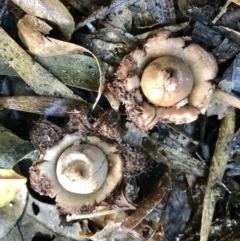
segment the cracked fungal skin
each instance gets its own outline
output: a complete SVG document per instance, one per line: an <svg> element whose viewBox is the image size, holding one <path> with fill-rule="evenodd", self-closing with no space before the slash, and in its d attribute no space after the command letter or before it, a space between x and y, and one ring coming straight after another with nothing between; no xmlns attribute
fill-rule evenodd
<svg viewBox="0 0 240 241"><path fill-rule="evenodd" d="M130 118L142 131L146 131L150 129L159 121L180 124L188 123L196 120L199 114L205 114L211 102L214 92L215 87L212 83L212 79L215 78L218 70L217 64L213 56L199 46L195 44L186 45L184 38L178 37L171 37L171 33L167 30L161 29L150 32L142 49L137 49L133 51L123 59L117 71L115 80L109 84L109 88L124 105L127 113Z"/></svg>
<svg viewBox="0 0 240 241"><path fill-rule="evenodd" d="M149 161L148 156L139 150L132 150L129 146L121 144L121 138L124 133L124 124L120 119L120 114L112 110L107 111L102 115L92 124L88 120L86 108L83 106L80 111L72 113L69 123L63 128L57 126L49 122L38 123L38 127L34 128L31 134L32 140L38 140L33 144L40 145L40 159L34 162L30 170L30 179L31 187L37 192L42 195L46 195L55 199L57 205L62 214L68 214L90 212L99 208L111 209L113 207L133 209L136 208L132 204L125 199L123 195L124 192L122 183L124 177L129 177L138 175L148 167ZM46 139L54 142L48 143L43 149L41 142ZM111 198L112 194L116 197L117 192L119 194L119 198ZM98 163L100 152L102 163ZM57 137L55 129L60 134ZM75 185L77 181L82 184ZM96 148L99 153L95 152ZM105 175L106 179L102 180Z"/></svg>

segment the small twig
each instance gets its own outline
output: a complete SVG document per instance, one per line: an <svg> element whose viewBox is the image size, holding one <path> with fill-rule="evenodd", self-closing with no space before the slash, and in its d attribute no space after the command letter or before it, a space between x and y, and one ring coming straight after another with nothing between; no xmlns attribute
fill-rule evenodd
<svg viewBox="0 0 240 241"><path fill-rule="evenodd" d="M227 104L236 108L240 109L240 99L234 96L233 96L230 94L218 88L217 88L214 94L214 98L215 98L219 101L225 104Z"/></svg>
<svg viewBox="0 0 240 241"><path fill-rule="evenodd" d="M221 18L224 13L226 13L227 10L229 5L230 5L231 1L229 0L225 3L225 4L221 9L220 11L217 15L212 22L213 24L217 24L215 23Z"/></svg>
<svg viewBox="0 0 240 241"><path fill-rule="evenodd" d="M118 216L118 211L113 209L114 210L104 210L90 213L84 214L77 214L67 215L66 219L68 223L69 222L75 220L91 218L98 217L106 215L114 214L116 218L117 214Z"/></svg>
<svg viewBox="0 0 240 241"><path fill-rule="evenodd" d="M2 19L4 16L7 10L9 4L9 0L5 0L5 1L1 9L0 10L0 25L2 23Z"/></svg>
<svg viewBox="0 0 240 241"><path fill-rule="evenodd" d="M102 7L98 10L85 19L83 22L81 22L76 26L75 31L89 23L94 21L98 19L102 19L107 15L114 11L119 10L127 6L132 4L138 0L114 0L111 4L111 5L106 7Z"/></svg>

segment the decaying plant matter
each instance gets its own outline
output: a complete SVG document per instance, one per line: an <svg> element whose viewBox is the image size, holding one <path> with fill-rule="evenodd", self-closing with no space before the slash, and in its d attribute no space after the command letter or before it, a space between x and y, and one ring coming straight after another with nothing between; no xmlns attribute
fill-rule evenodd
<svg viewBox="0 0 240 241"><path fill-rule="evenodd" d="M87 117L87 108L83 103L80 111L72 113L68 125L63 129L49 122L42 122L37 125L31 134L32 141L40 152L41 156L39 160L34 163L30 170L30 180L32 188L42 195L46 195L52 198L56 198L56 203L60 210L64 215L79 213L89 213L93 211L104 210L110 210L114 207L118 209L135 209L134 205L123 194L124 185L121 185L124 177L137 175L143 171L148 165L148 157L140 151L133 150L129 147L119 144L124 131L123 124L120 120L119 114L112 110L106 112L92 124Z"/></svg>
<svg viewBox="0 0 240 241"><path fill-rule="evenodd" d="M161 29L150 32L142 49L137 49L132 52L123 59L117 71L115 80L109 85L110 89L114 91L117 97L124 105L129 116L140 129L144 131L151 129L158 121L180 124L188 123L197 119L199 114L205 114L209 107L215 91L215 84L211 81L216 77L218 70L218 66L213 56L198 45L192 43L188 45L183 37L172 37L168 30Z"/></svg>

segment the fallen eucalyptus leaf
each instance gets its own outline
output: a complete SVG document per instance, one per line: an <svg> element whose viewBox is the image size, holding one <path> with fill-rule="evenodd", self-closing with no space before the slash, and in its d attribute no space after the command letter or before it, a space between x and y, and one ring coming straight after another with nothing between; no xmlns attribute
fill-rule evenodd
<svg viewBox="0 0 240 241"><path fill-rule="evenodd" d="M1 142L0 149L0 168L7 169L12 169L14 165L29 153L35 149L31 143L23 140L5 128L0 126L0 144Z"/></svg>
<svg viewBox="0 0 240 241"><path fill-rule="evenodd" d="M48 57L43 57L35 55L35 60L38 62L57 78L61 80L64 84L75 87L92 91L98 91L99 85L99 72L97 64L95 59L91 57L84 55L74 54L68 55L70 54L65 54L56 56Z"/></svg>
<svg viewBox="0 0 240 241"><path fill-rule="evenodd" d="M8 205L1 208L0 209L0 239L2 240L3 237L11 231L21 216L24 210L26 205L27 199L28 194L27 187L24 185L20 191L16 196L14 200ZM18 241L22 240L20 239L18 239ZM12 239L7 239L10 240Z"/></svg>
<svg viewBox="0 0 240 241"><path fill-rule="evenodd" d="M6 206L6 205L14 199L17 194L21 189L26 182L27 180L26 178L18 174L12 170L4 169L0 169L0 198L1 196L0 203L0 207Z"/></svg>
<svg viewBox="0 0 240 241"><path fill-rule="evenodd" d="M17 72L12 68L4 58L0 56L0 75L16 76L18 76Z"/></svg>
<svg viewBox="0 0 240 241"><path fill-rule="evenodd" d="M99 72L97 64L94 58L84 55L72 54L70 55L66 54L56 56L48 57L41 57L33 54L33 58L52 74L60 80L66 85L72 86L77 88L84 89L92 91L98 91L99 85L98 81L99 79ZM5 59L0 56L0 75L18 76L15 70L9 65ZM104 67L105 71L107 72L108 65L105 62Z"/></svg>
<svg viewBox="0 0 240 241"><path fill-rule="evenodd" d="M11 66L18 74L32 89L36 93L40 95L61 96L70 99L81 99L73 94L74 93L47 71L39 64L32 59L13 39L0 27L0 43L1 41L0 50L0 54Z"/></svg>
<svg viewBox="0 0 240 241"><path fill-rule="evenodd" d="M97 63L99 70L99 82L98 95L94 104L93 108L95 107L104 89L105 80L104 73L104 68L102 64L96 55L95 55L89 50L81 46L51 38L47 38L41 33L47 34L49 31L49 26L45 23L39 19L37 19L33 16L25 15L18 23L19 36L23 42L30 51L32 53L39 56L44 57L51 57L66 54L72 55L73 54L79 54L88 53L92 55L95 59Z"/></svg>
<svg viewBox="0 0 240 241"><path fill-rule="evenodd" d="M200 237L200 241L207 241L208 239L209 233L211 229L211 224L216 203L217 199L217 194L216 187L221 184L222 180L226 167L228 161L230 157L231 143L233 139L235 127L235 110L231 110L226 116L223 120L220 129L218 138L212 160L209 172L208 181L204 199L203 206L202 222L201 227Z"/></svg>
<svg viewBox="0 0 240 241"><path fill-rule="evenodd" d="M12 1L27 13L31 15L35 16L48 21L57 27L60 31L62 35L65 40L70 40L71 38L72 32L73 34L75 24L73 19L71 15L65 6L58 0L30 0L26 1L18 0L14 0Z"/></svg>

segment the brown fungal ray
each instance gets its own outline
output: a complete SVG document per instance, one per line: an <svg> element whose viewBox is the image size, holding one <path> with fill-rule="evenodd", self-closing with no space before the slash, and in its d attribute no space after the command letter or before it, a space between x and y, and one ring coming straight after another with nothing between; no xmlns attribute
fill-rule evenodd
<svg viewBox="0 0 240 241"><path fill-rule="evenodd" d="M79 103L78 107L69 112L69 118L70 118L66 128L66 132L71 133L78 133L81 135L85 135L90 131L91 127L91 125L88 119L88 114L89 110L88 106L84 103Z"/></svg>
<svg viewBox="0 0 240 241"><path fill-rule="evenodd" d="M118 209L129 210L135 210L136 208L133 204L133 200L129 200L128 196L127 198L128 191L127 189L129 188L125 183L124 181L117 186L117 187L104 201L110 204L114 205L118 207Z"/></svg>
<svg viewBox="0 0 240 241"><path fill-rule="evenodd" d="M56 145L59 141L61 139L62 139L65 134L63 129L60 127L52 123L45 120L41 120L34 126L30 132L30 137L31 141L35 147L37 149L42 153L47 149L52 147Z"/></svg>
<svg viewBox="0 0 240 241"><path fill-rule="evenodd" d="M121 148L121 154L123 161L123 175L127 177L131 177L136 176L140 174L145 171L148 167L150 163L150 159L149 159L148 155L147 155L140 151L134 150L129 147L124 146L124 147Z"/></svg>
<svg viewBox="0 0 240 241"><path fill-rule="evenodd" d="M94 122L93 126L93 130L94 134L98 133L102 138L109 142L120 142L125 130L124 123L121 119L120 113L112 109L106 111Z"/></svg>

